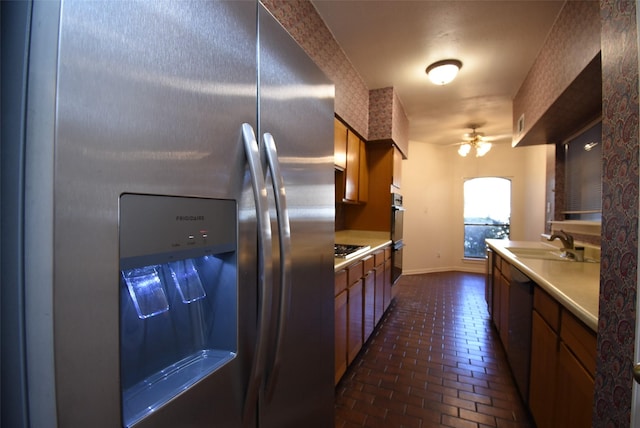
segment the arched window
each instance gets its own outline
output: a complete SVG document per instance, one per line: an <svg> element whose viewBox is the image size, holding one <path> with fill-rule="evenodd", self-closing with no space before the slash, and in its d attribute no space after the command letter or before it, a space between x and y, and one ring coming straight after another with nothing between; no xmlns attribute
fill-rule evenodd
<svg viewBox="0 0 640 428"><path fill-rule="evenodd" d="M471 178L464 182L464 258L484 258L486 250L485 239L489 238L500 239L508 239L510 230L511 198L511 180L498 177Z"/></svg>

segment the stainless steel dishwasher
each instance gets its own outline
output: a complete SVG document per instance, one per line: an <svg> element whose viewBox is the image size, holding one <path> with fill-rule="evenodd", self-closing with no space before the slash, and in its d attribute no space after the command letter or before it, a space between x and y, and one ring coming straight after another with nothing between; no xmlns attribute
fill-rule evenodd
<svg viewBox="0 0 640 428"><path fill-rule="evenodd" d="M518 389L524 401L528 403L531 348L531 332L534 282L511 264L511 276L509 302L508 343L507 357Z"/></svg>

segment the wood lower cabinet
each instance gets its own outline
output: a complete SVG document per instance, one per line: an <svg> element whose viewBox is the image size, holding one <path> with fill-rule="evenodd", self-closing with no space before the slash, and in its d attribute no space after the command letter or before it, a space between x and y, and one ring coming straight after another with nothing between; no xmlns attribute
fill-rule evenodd
<svg viewBox="0 0 640 428"><path fill-rule="evenodd" d="M595 386L593 377L569 349L565 343L561 343L558 355L558 367L556 381L556 394L557 400L555 408L555 427L563 427L588 428L592 426L592 416L594 389Z"/></svg>
<svg viewBox="0 0 640 428"><path fill-rule="evenodd" d="M591 427L595 368L596 344L596 334L583 324L542 289L537 286L534 292L534 309L532 321L532 350L530 384L529 407L538 428Z"/></svg>
<svg viewBox="0 0 640 428"><path fill-rule="evenodd" d="M391 253L391 248L389 247L385 249L384 275L383 288L383 305L384 309L383 311L387 310L390 304L393 297L392 293L391 274L392 270Z"/></svg>
<svg viewBox="0 0 640 428"><path fill-rule="evenodd" d="M335 273L334 305L335 317L335 384L337 384L361 349L364 343L369 339L391 300L390 272L390 246L376 252Z"/></svg>
<svg viewBox="0 0 640 428"><path fill-rule="evenodd" d="M594 380L596 364L596 334L537 284L534 289L531 334L531 352L528 405L537 428L591 427L592 419L593 400L595 388ZM507 353L509 352L508 333L508 315L510 271L510 264L503 258L494 252L493 263L489 268L492 273L491 289L492 318Z"/></svg>
<svg viewBox="0 0 640 428"><path fill-rule="evenodd" d="M554 426L555 394L556 371L558 358L557 354L559 339L557 334L544 320L538 312L534 310L532 318L532 334L531 369L529 396L529 406L537 428L550 428Z"/></svg>
<svg viewBox="0 0 640 428"><path fill-rule="evenodd" d="M493 274L493 294L492 292L493 304L492 317L504 348L508 353L509 313L510 285L510 264L496 253L493 258L494 264L492 268Z"/></svg>
<svg viewBox="0 0 640 428"><path fill-rule="evenodd" d="M375 312L375 282L374 257L371 255L363 260L364 273L363 282L363 342L366 342L373 332L375 325L374 310Z"/></svg>
<svg viewBox="0 0 640 428"><path fill-rule="evenodd" d="M384 303L384 295L385 265L384 250L378 250L374 255L375 288L374 299L374 323L377 325L380 321L385 310Z"/></svg>
<svg viewBox="0 0 640 428"><path fill-rule="evenodd" d="M335 375L334 381L336 385L346 371L348 365L347 360L347 335L348 313L347 300L348 302L347 291L346 289L339 294L334 298L335 322Z"/></svg>
<svg viewBox="0 0 640 428"><path fill-rule="evenodd" d="M347 343L348 347L347 352L347 361L349 365L361 349L363 341L363 264L361 261L351 266L347 269L348 287L348 317L347 330L348 338Z"/></svg>
<svg viewBox="0 0 640 428"><path fill-rule="evenodd" d="M558 360L556 382L556 404L555 415L556 427L566 427L587 428L592 426L592 414L595 385L594 379L596 364L597 341L595 333L564 308L562 308L560 325L560 347L558 353Z"/></svg>

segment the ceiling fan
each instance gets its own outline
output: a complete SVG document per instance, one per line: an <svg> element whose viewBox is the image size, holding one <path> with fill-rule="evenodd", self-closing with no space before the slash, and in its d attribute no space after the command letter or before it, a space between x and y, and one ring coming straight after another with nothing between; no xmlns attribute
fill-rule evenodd
<svg viewBox="0 0 640 428"><path fill-rule="evenodd" d="M484 133L476 131L477 126L471 125L472 132L463 134L463 141L456 144L459 145L458 152L459 155L465 157L469 154L472 148L474 148L476 153L476 157L484 156L492 148L492 143L488 141L488 138L484 136Z"/></svg>

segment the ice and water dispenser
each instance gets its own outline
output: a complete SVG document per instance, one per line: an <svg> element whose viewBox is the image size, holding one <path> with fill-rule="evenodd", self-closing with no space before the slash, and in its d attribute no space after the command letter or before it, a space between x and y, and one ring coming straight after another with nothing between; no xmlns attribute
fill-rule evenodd
<svg viewBox="0 0 640 428"><path fill-rule="evenodd" d="M237 210L235 201L182 197L125 194L120 197L120 355L123 419L124 426L131 426L234 358L237 351Z"/></svg>

